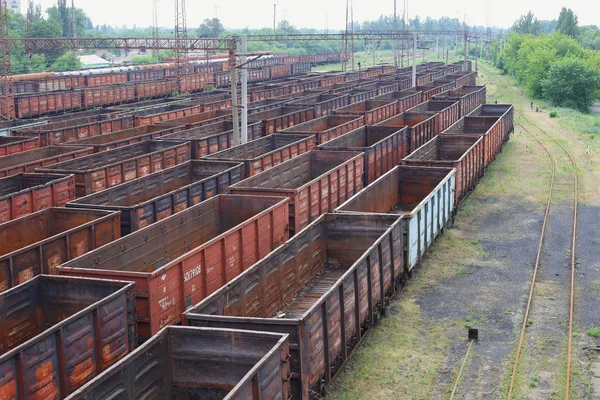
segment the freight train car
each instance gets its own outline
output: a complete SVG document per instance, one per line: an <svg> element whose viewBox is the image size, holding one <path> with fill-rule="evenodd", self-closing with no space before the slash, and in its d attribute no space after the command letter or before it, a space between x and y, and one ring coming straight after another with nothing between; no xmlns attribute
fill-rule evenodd
<svg viewBox="0 0 600 400"><path fill-rule="evenodd" d="M103 247L58 267L58 274L135 281L136 293L138 332L141 340L147 340L165 326L179 323L186 308L197 303L231 280L286 241L288 237L288 200L283 198L218 195Z"/></svg>
<svg viewBox="0 0 600 400"><path fill-rule="evenodd" d="M290 385L291 398L307 400L325 394L325 388L334 378L357 348L364 336L375 323L396 291L405 273L402 257L402 218L398 216L370 215L343 215L327 214L318 218L286 243L244 272L235 279L186 312L185 317L188 325L285 333L289 335L291 380Z"/></svg>

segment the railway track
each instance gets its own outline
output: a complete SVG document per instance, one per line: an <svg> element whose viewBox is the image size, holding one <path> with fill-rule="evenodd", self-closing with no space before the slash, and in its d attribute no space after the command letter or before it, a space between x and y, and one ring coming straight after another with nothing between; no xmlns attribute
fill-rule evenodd
<svg viewBox="0 0 600 400"><path fill-rule="evenodd" d="M553 136L538 125L532 122L523 112L519 111L519 126L539 144L549 156L552 166L552 170L547 203L530 289L521 329L511 376L508 394L508 399L512 398L515 385L515 380L525 337L534 306L533 301L538 275L542 261L548 223L553 206L553 198L557 187L567 190L568 186L572 185L573 201L573 221L569 248L565 250L570 259L570 277L568 281L569 290L567 303L569 316L568 329L568 342L567 347L565 400L569 400L571 371L573 326L575 271L578 197L578 178L576 161L567 149ZM532 133L534 129L538 133Z"/></svg>
<svg viewBox="0 0 600 400"><path fill-rule="evenodd" d="M576 253L577 214L578 208L578 183L577 163L569 151L556 138L534 122L521 110L517 110L517 118L515 123L535 141L544 151L548 156L551 166L551 174L548 186L548 195L535 263L530 286L512 369L507 397L509 400L513 399L517 374L531 321L531 316L536 313L536 305L534 299L540 273L549 275L549 269L556 270L562 267L552 268L545 258L544 254L549 252L548 225L554 209L558 208L557 192L571 192L573 197L572 204L572 226L568 248L563 249L569 260L568 292L565 301L561 303L568 309L560 312L568 312L568 334L566 354L566 370L564 399L569 400L570 394L574 308ZM468 348L462 361L462 365L456 378L450 399L454 398L461 381L465 363L468 359L474 341L470 339ZM491 100L496 101L502 98L508 83L497 75L494 79L498 86L497 90L487 97ZM561 231L560 236L566 233ZM557 213L563 212L558 209Z"/></svg>
<svg viewBox="0 0 600 400"><path fill-rule="evenodd" d="M565 400L569 400L570 394L574 308L574 295L575 283L577 216L578 206L578 181L577 164L571 153L552 135L528 118L522 110L517 110L519 121L518 125L541 146L550 158L552 166L552 173L549 185L549 194L538 249L529 295L521 329L508 392L508 399L512 399L517 371L523 346L523 342L528 325L529 316L532 310L533 296L536 284L536 280L540 265L548 221L552 207L552 200L555 188L562 186L564 190L572 184L573 202L573 221L569 248L566 252L570 259L570 267L568 283L569 288L568 299L568 330L565 387ZM498 99L504 95L504 89L499 88L493 96ZM508 81L496 77L505 89L508 85ZM523 98L525 94L523 89L519 88ZM535 135L532 130L538 131ZM560 174L561 168L564 173ZM565 164L570 166L565 168Z"/></svg>

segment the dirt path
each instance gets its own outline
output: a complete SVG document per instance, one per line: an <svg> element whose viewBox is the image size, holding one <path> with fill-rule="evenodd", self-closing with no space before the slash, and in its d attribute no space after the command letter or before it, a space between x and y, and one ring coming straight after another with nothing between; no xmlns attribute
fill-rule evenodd
<svg viewBox="0 0 600 400"><path fill-rule="evenodd" d="M551 169L548 157L529 135L518 128L472 194L463 204L454 224L436 243L392 307L392 312L368 337L331 391L329 399L448 399L467 345L467 327L478 327L480 335L465 370L456 399L501 399L506 397L517 337L522 321L543 218ZM549 225L549 239L545 245L539 289L533 299L537 309L518 376L518 399L541 399L564 398L563 351L566 347L565 314L566 295L563 279L566 275L564 244L569 240L570 215L568 189L560 187L553 203L556 212ZM483 66L480 82L488 84L488 102L493 102L498 94L503 94L499 102L509 102L528 112L533 120L561 137L582 162L582 195L587 200L580 209L576 303L577 338L574 343L575 353L572 399L593 399L592 354L582 348L592 345L595 340L586 334L587 330L600 325L598 318L600 306L600 270L598 263L600 208L596 207L598 200L598 187L591 175L598 172L595 165L586 163L584 146L575 133L567 134L557 120L550 120L547 113L534 113L514 85L494 75L494 69Z"/></svg>

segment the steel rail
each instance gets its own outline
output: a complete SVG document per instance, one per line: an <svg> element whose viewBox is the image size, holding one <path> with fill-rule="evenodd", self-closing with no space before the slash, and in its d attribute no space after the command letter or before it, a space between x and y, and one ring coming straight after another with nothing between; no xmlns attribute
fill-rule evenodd
<svg viewBox="0 0 600 400"><path fill-rule="evenodd" d="M537 129L560 147L568 157L573 167L573 204L574 208L573 215L573 228L571 244L571 267L570 288L569 311L569 323L566 378L565 399L568 400L570 392L570 381L572 358L572 344L574 313L574 296L576 257L575 253L576 247L577 220L578 206L578 181L577 164L575 160L568 150L555 138L530 120L521 112L519 112L521 118ZM543 241L549 213L556 169L556 164L554 159L547 147L543 144L539 138L535 135L522 124L519 125L541 145L552 159L553 169L550 187L549 197L543 224L534 271L527 306L525 312L515 359L512 372L508 394L508 399L511 399L514 388L514 384L528 318L531 306Z"/></svg>
<svg viewBox="0 0 600 400"><path fill-rule="evenodd" d="M576 258L576 245L577 229L578 207L579 202L578 197L578 182L579 180L576 161L569 151L554 137L538 126L534 124L522 114L523 118L549 138L561 148L570 160L573 168L573 219L573 227L571 245L570 285L569 314L569 332L568 337L567 360L566 382L565 395L565 400L569 400L570 394L570 388L572 356L572 342L573 334L574 312L574 294L575 280Z"/></svg>
<svg viewBox="0 0 600 400"><path fill-rule="evenodd" d="M459 385L462 374L470 353L474 340L470 339L472 340L469 340L469 344L465 355L462 362L461 366L450 396L450 400L453 400L454 398Z"/></svg>
<svg viewBox="0 0 600 400"><path fill-rule="evenodd" d="M578 190L578 184L579 180L576 161L569 151L553 136L526 117L522 111L519 111L519 116L546 136L562 149L569 158L573 168L573 203L574 207L573 216L573 227L571 245L571 263L569 318L568 346L567 351L567 365L565 395L565 400L569 400L570 394L571 369L572 359L572 346L574 315L574 299L576 256L576 247L577 225L579 197ZM530 290L530 296L524 319L517 351L517 355L513 367L508 395L508 399L511 400L519 357L521 351L524 332L530 309L532 292ZM552 181L554 181L555 171L555 161L548 149L543 143L522 124L519 125L540 144L552 159L553 165L553 170ZM550 203L548 203L544 221L536 265L532 282L532 289L535 282L535 276L539 262L539 257ZM493 94L498 98L502 96L503 90L499 89Z"/></svg>
<svg viewBox="0 0 600 400"><path fill-rule="evenodd" d="M548 155L551 161L552 169L552 173L549 186L548 198L541 232L533 274L531 281L530 289L518 343L517 350L511 376L508 394L508 400L512 399L512 393L514 389L514 384L517 370L522 349L525 332L533 298L535 284L540 262L542 249L550 210L556 172L556 161L547 147L533 134L524 126L520 124L521 128L525 130L529 135L541 145ZM523 114L519 112L520 116L524 118Z"/></svg>

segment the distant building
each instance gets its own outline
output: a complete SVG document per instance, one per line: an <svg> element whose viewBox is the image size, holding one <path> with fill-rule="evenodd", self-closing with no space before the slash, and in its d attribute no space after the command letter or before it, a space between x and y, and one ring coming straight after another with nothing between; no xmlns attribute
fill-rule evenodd
<svg viewBox="0 0 600 400"><path fill-rule="evenodd" d="M110 66L110 62L96 55L83 55L78 57L82 64L82 68L86 69L91 68L102 68Z"/></svg>
<svg viewBox="0 0 600 400"><path fill-rule="evenodd" d="M15 12L17 13L21 13L21 0L8 0L7 3L9 8Z"/></svg>

